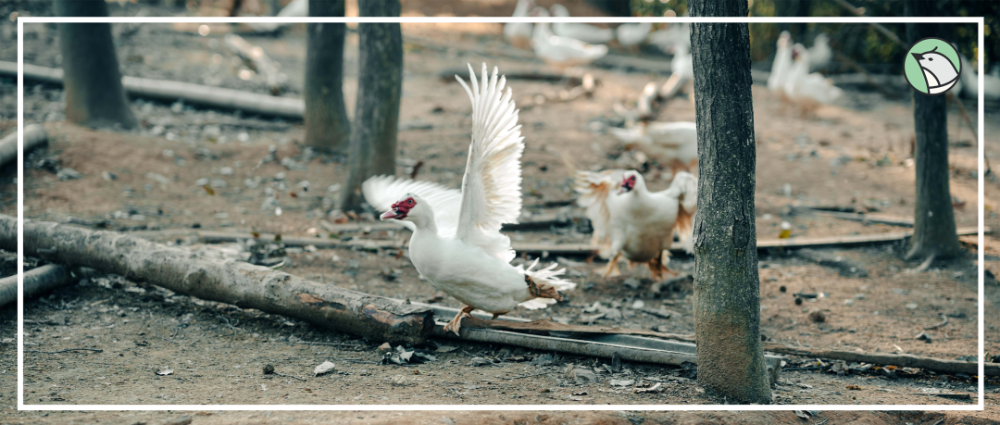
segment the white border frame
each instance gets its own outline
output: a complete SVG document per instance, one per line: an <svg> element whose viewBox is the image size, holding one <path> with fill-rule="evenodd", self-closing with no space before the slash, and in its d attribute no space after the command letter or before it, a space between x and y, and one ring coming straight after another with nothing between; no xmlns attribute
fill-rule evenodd
<svg viewBox="0 0 1000 425"><path fill-rule="evenodd" d="M496 410L521 411L623 411L647 410L652 411L771 411L804 410L847 411L868 410L891 411L931 410L946 411L969 411L984 410L984 238L984 92L980 90L978 98L978 227L978 338L978 405L968 405L554 405L275 405L50 405L24 404L23 355L24 296L23 291L23 241L24 203L23 133L24 123L23 96L24 89L23 66L23 24L28 23L265 23L273 22L290 23L462 23L555 22L619 23L654 22L689 23L850 23L854 24L877 23L951 23L978 24L978 46L984 46L984 17L837 17L833 18L815 17L804 18L776 17L723 17L633 18L611 17L535 18L488 17L310 17L283 18L211 17L109 17L91 18L69 17L18 17L18 153L17 176L18 195L18 296L18 357L17 410L56 411L132 411L140 410L173 411L211 410L216 411L248 410L273 411L323 410L328 411L362 410L395 411L473 411ZM978 56L979 88L984 86L984 52L980 47Z"/></svg>

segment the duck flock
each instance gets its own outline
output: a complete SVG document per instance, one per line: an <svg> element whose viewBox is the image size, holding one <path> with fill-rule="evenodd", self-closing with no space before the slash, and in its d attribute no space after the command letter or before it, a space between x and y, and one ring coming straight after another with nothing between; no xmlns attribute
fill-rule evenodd
<svg viewBox="0 0 1000 425"><path fill-rule="evenodd" d="M472 128L466 168L460 188L392 176L375 176L361 186L366 200L386 220L395 220L413 231L409 244L409 257L422 279L466 305L445 328L459 335L462 319L476 309L493 314L494 319L519 307L539 310L562 300L564 293L576 287L555 264L539 267L537 260L528 265L511 265L515 257L510 238L500 232L502 225L516 223L522 209L521 158L525 145L512 90L496 67L490 75L485 62L478 77L470 64L468 82L456 76L472 102ZM619 260L646 264L656 280L674 272L667 267L671 249L693 250L692 222L697 210L698 180L693 173L698 164L696 125L692 122L652 122L642 119L627 128L608 128L629 150L637 150L673 171L671 184L665 191L650 192L641 173L635 170L576 171L570 159L565 160L573 173L577 204L591 221L594 230L592 242L595 251L609 263L598 272L607 277L620 276ZM651 23L623 24L613 29L581 23L513 23L505 24L504 38L515 47L532 50L549 65L564 68L586 65L606 55L610 41L630 50L648 42L673 55L675 84L693 79L689 25L677 24L654 32ZM797 105L806 112L837 100L843 92L817 71L828 67L833 55L825 34L816 36L810 49L792 41L790 34L783 31L777 42L777 52L766 88L784 103ZM531 0L519 0L514 16L570 16L565 7L556 4L549 10L535 6Z"/></svg>

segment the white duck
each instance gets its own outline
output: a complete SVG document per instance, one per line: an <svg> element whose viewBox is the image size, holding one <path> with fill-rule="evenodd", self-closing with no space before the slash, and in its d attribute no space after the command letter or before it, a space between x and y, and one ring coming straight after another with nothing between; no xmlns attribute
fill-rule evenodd
<svg viewBox="0 0 1000 425"><path fill-rule="evenodd" d="M504 37L506 41L517 48L526 49L530 48L532 35L532 24L525 22L509 22L504 25ZM535 5L534 0L518 0L512 17L527 17Z"/></svg>
<svg viewBox="0 0 1000 425"><path fill-rule="evenodd" d="M784 87L785 94L789 100L798 104L805 114L816 109L822 104L830 104L840 97L842 93L840 89L833 85L832 81L826 78L821 73L808 73L809 59L809 53L803 45L796 43L792 49L793 65Z"/></svg>
<svg viewBox="0 0 1000 425"><path fill-rule="evenodd" d="M767 86L768 90L775 93L780 97L784 99L784 83L788 80L792 65L792 45L790 33L787 31L782 31L777 42L777 51L772 66L771 74L768 79Z"/></svg>
<svg viewBox="0 0 1000 425"><path fill-rule="evenodd" d="M687 44L678 44L673 47L673 57L671 61L672 74L659 90L659 97L669 99L676 95L687 83L693 81L694 76L693 67L693 60ZM691 101L694 100L692 95Z"/></svg>
<svg viewBox="0 0 1000 425"><path fill-rule="evenodd" d="M672 23L665 29L656 31L648 36L648 42L668 54L675 52L676 45L684 45L690 48L690 25L687 23ZM664 16L670 18L676 17L676 13L669 9Z"/></svg>
<svg viewBox="0 0 1000 425"><path fill-rule="evenodd" d="M963 97L976 99L978 96L978 75L967 58L960 53L961 66L960 77L960 81L963 87L960 93ZM984 98L990 100L995 100L1000 99L1000 72L995 65L991 72L984 76Z"/></svg>
<svg viewBox="0 0 1000 425"><path fill-rule="evenodd" d="M567 37L593 44L602 44L611 41L614 37L614 33L612 29L608 28L603 28L588 24L582 23L561 22L552 24L553 31L557 36ZM556 4L550 7L553 16L558 17L570 17L568 9L564 6L560 4Z"/></svg>
<svg viewBox="0 0 1000 425"><path fill-rule="evenodd" d="M608 131L630 150L634 149L642 152L662 165L670 166L674 172L683 171L689 172L698 165L698 151L696 126L694 122L640 122L631 128L621 128L609 127Z"/></svg>
<svg viewBox="0 0 1000 425"><path fill-rule="evenodd" d="M497 316L508 312L520 305L530 309L543 308L563 298L558 291L572 289L576 284L559 278L565 270L554 270L555 264L541 270L533 270L537 260L526 269L509 264L515 257L509 238L499 232L502 224L516 222L522 207L520 158L524 148L510 87L504 92L505 78L498 78L496 67L490 79L484 63L480 83L469 65L471 87L456 76L472 99L472 140L461 191L430 183L385 176L373 177L362 184L362 191L368 203L381 212L381 220L398 220L413 231L409 245L409 256L417 271L437 288L467 305L444 329L458 334L462 318L476 308Z"/></svg>
<svg viewBox="0 0 1000 425"><path fill-rule="evenodd" d="M814 38L813 46L809 48L809 71L826 68L829 64L833 55L831 48L829 46L829 39L825 34L821 33Z"/></svg>
<svg viewBox="0 0 1000 425"><path fill-rule="evenodd" d="M608 51L607 45L592 45L574 38L559 36L552 34L547 23L539 23L535 25L532 41L535 54L548 64L560 68L566 68L588 64L606 55ZM533 16L548 17L548 12L542 8L535 8L532 13Z"/></svg>
<svg viewBox="0 0 1000 425"><path fill-rule="evenodd" d="M598 247L598 253L604 258L610 258L608 266L604 271L606 277L619 276L618 261L621 256L633 263L646 262L655 278L660 279L664 272L675 274L665 266L664 257L669 255L668 250L673 246L675 232L691 241L692 218L695 213L697 201L697 179L689 173L683 172L676 174L669 188L663 191L654 193L648 191L641 174L632 170L611 170L600 172L588 172L582 171L577 173L575 190L580 194L577 204L585 208L594 230L592 243Z"/></svg>
<svg viewBox="0 0 1000 425"><path fill-rule="evenodd" d="M634 24L628 23L619 25L615 30L617 42L623 47L630 48L636 47L645 42L651 31L653 24L650 22L643 22Z"/></svg>

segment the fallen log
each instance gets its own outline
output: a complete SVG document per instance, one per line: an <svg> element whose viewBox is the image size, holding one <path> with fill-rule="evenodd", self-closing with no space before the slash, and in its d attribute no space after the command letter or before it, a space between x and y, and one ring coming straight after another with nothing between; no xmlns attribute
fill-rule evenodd
<svg viewBox="0 0 1000 425"><path fill-rule="evenodd" d="M764 351L789 355L856 362L905 367L919 368L940 373L978 375L978 362L955 361L912 355L877 354L848 351L813 349L802 347L790 347L779 344L763 343ZM1000 364L994 363L985 363L985 376L1000 376Z"/></svg>
<svg viewBox="0 0 1000 425"><path fill-rule="evenodd" d="M337 331L362 336L372 340L414 344L423 344L434 328L433 310L385 298L343 289L333 285L313 282L265 267L251 265L245 262L208 260L191 251L166 246L128 235L104 231L94 231L71 225L26 220L24 224L24 254L42 258L50 262L71 266L90 267L102 272L121 275L131 280L148 282L179 293L207 300L219 301L295 318ZM13 217L0 214L0 248L13 251L17 250L17 220Z"/></svg>
<svg viewBox="0 0 1000 425"><path fill-rule="evenodd" d="M295 120L303 119L305 105L302 99L270 96L236 90L180 82L132 77L124 76L121 82L129 95L171 102L179 100L196 105L231 110L239 110L249 114L272 116ZM50 84L61 85L63 80L63 70L24 64L24 79ZM0 61L0 76L17 77L17 63Z"/></svg>
<svg viewBox="0 0 1000 425"><path fill-rule="evenodd" d="M38 124L30 124L25 126L23 131L24 153L39 146L47 143L48 139L47 133L44 127ZM12 133L0 140L0 166L17 159L18 145L18 134L16 129Z"/></svg>
<svg viewBox="0 0 1000 425"><path fill-rule="evenodd" d="M547 320L537 321L511 316L501 316L495 320L490 320L491 315L474 310L472 317L463 318L460 336L444 331L442 321L436 326L434 335L438 337L490 343L499 343L539 350L562 352L578 355L611 358L617 355L621 360L679 366L687 362L696 364L696 346L692 342L695 335L656 333L660 339L637 336L630 329L595 326L578 326L557 324ZM765 359L772 384L780 377L782 356L766 355ZM454 316L460 310L448 307L426 305L434 310L437 317L445 318Z"/></svg>
<svg viewBox="0 0 1000 425"><path fill-rule="evenodd" d="M59 287L68 285L95 273L92 269L82 269L72 270L68 267L60 265L49 264L24 272L24 298L27 299ZM17 293L18 283L17 274L0 280L0 306L17 301Z"/></svg>
<svg viewBox="0 0 1000 425"><path fill-rule="evenodd" d="M850 221L861 222L865 224L873 223L876 224L883 224L902 227L913 227L914 222L912 218L878 214L862 214L847 212L841 212L815 209L813 208L797 208L797 210L804 211L810 214L825 216Z"/></svg>

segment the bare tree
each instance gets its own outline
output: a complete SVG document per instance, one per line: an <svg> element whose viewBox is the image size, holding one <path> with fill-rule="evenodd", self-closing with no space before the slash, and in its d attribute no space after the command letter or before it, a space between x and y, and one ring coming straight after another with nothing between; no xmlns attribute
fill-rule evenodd
<svg viewBox="0 0 1000 425"><path fill-rule="evenodd" d="M739 403L771 403L770 389L760 336L760 312L755 223L755 167L756 159L750 67L750 45L748 24L706 23L691 25L691 37L699 159L698 209L695 219L695 262L694 309L699 383L713 393ZM691 16L746 16L748 12L746 1L698 0L689 3Z"/></svg>
<svg viewBox="0 0 1000 425"><path fill-rule="evenodd" d="M358 89L354 123L350 139L350 172L340 200L340 208L345 211L355 211L360 210L363 199L360 189L362 182L373 175L386 174L395 174L395 155L397 143L397 131L402 83L403 50L400 24L359 24L360 61ZM398 0L359 2L360 16L399 16L401 8Z"/></svg>
<svg viewBox="0 0 1000 425"><path fill-rule="evenodd" d="M949 185L949 173L946 99L944 94L928 95L913 90L913 97L916 147L915 152L916 196L914 232L906 259L943 258L954 257L963 251L956 235L956 227ZM906 28L911 43L930 36L940 36L940 25L931 23L923 24L907 23ZM907 16L937 16L937 2L917 1L906 1L905 9Z"/></svg>
<svg viewBox="0 0 1000 425"><path fill-rule="evenodd" d="M343 94L343 56L346 28L346 23L307 23L307 44L305 86L305 144L323 151L340 154L347 154L349 149L350 125ZM341 17L345 15L345 0L309 0L309 16L337 16Z"/></svg>
<svg viewBox="0 0 1000 425"><path fill-rule="evenodd" d="M121 83L121 75L112 38L110 23L59 23L58 29L64 74L64 86L66 93L66 114L68 121L93 127L109 127L117 124L125 128L135 128L137 122L131 110ZM56 14L62 16L103 17L108 16L105 0L56 0L55 5Z"/></svg>

